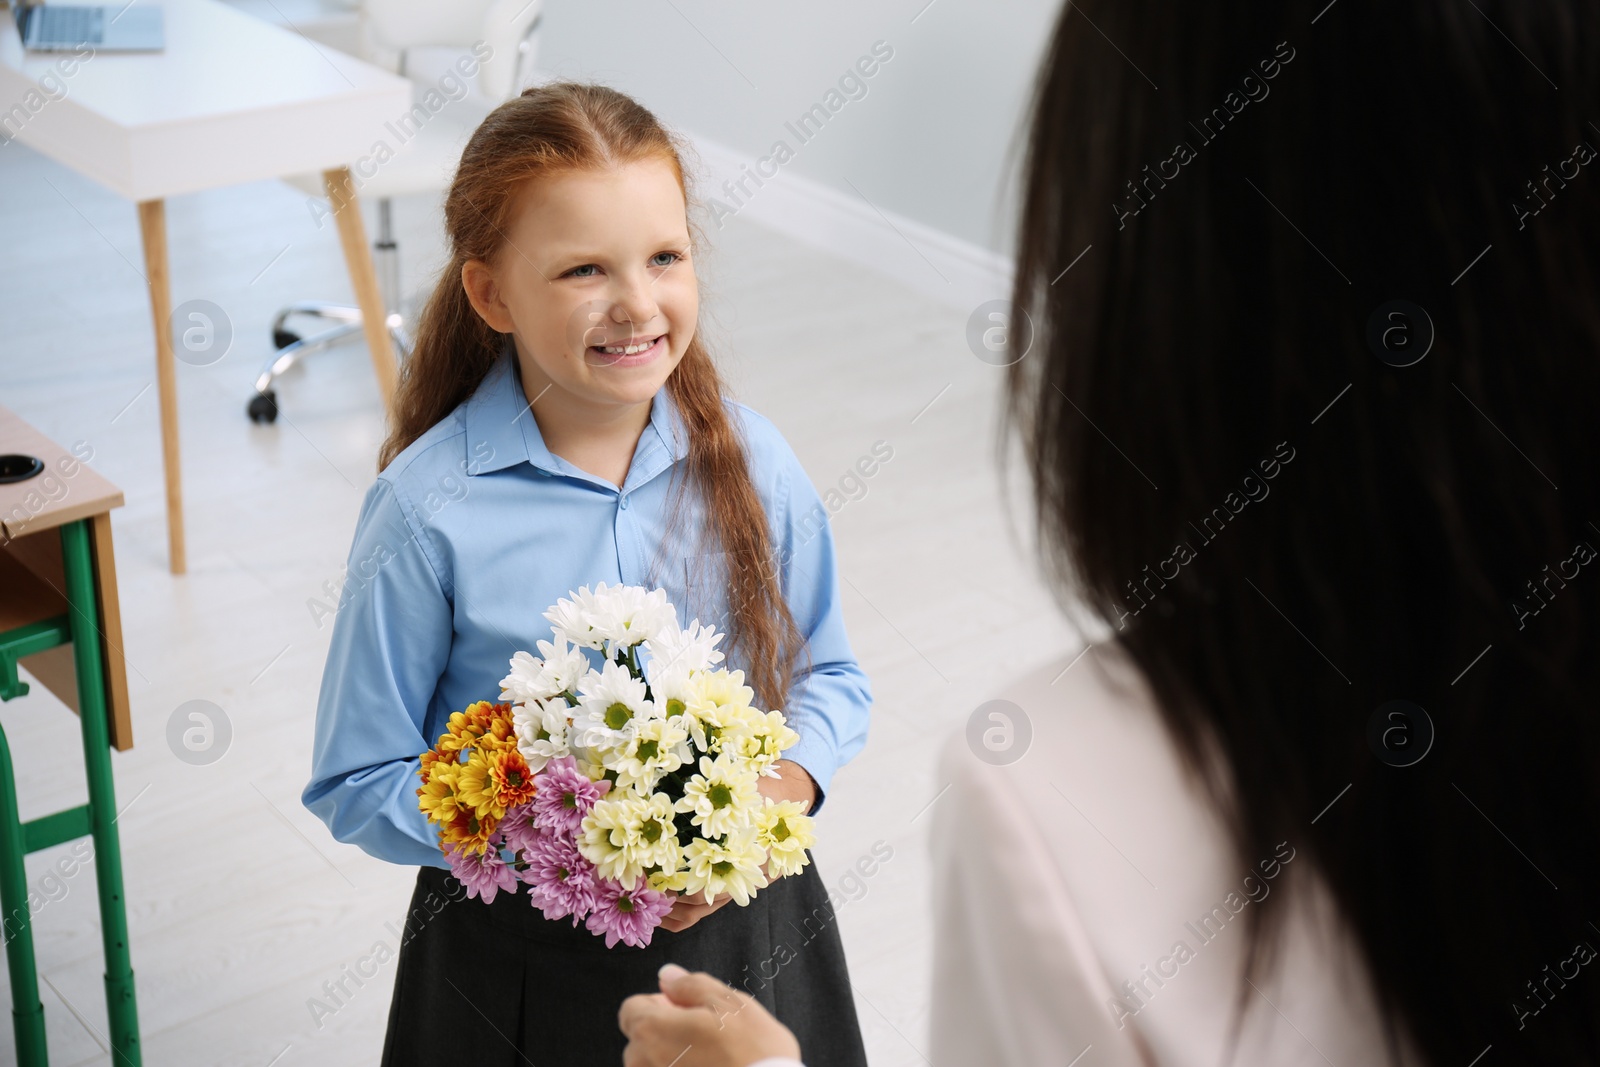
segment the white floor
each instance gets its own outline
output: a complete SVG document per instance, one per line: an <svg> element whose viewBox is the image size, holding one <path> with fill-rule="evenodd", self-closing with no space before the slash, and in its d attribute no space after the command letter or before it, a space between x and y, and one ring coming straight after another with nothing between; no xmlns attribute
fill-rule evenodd
<svg viewBox="0 0 1600 1067"><path fill-rule="evenodd" d="M0 266L0 401L61 443L88 442L95 466L127 495L114 523L137 747L114 757L139 1009L146 1064L256 1067L377 1062L393 975L391 963L319 1026L308 1002L379 941L391 946L415 876L334 840L299 803L329 626L319 628L306 603L341 574L361 496L374 475L382 415L365 350L356 344L316 358L281 383L278 424L252 426L243 409L269 345L268 319L291 299L351 297L333 227L318 230L301 196L277 181L178 198L168 203L174 303L200 298L222 305L236 330L231 352L210 367L178 366L190 573L168 574L151 330L134 206L16 143L0 150L0 231L7 235ZM894 456L835 517L849 632L877 696L870 744L837 778L819 826L818 867L832 886L880 840L894 853L839 914L869 1056L880 1067L925 1063L930 952L926 806L940 793L930 760L940 740L1001 684L996 672L1024 667L1077 643L1038 585L999 495L993 445L1000 371L973 358L964 341L966 313L734 219L703 268L704 322L739 397L774 419L823 490L883 438ZM52 1064L109 1063L93 870L84 868L34 918ZM25 820L84 800L75 717L41 689L0 709L16 763ZM165 740L169 717L194 698L220 705L233 730L226 757L205 767L180 762ZM416 296L439 262L436 204L422 199L396 203L407 291ZM69 851L67 844L29 857L31 885ZM0 1063L14 1062L9 1027L0 1027Z"/></svg>

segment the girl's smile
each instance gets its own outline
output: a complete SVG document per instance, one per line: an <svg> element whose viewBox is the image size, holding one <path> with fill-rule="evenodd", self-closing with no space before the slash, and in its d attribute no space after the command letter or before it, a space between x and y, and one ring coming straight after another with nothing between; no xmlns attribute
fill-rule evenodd
<svg viewBox="0 0 1600 1067"><path fill-rule="evenodd" d="M636 367L653 362L667 350L667 334L662 334L652 337L626 339L610 345L590 345L586 350L585 362L592 366L609 367Z"/></svg>

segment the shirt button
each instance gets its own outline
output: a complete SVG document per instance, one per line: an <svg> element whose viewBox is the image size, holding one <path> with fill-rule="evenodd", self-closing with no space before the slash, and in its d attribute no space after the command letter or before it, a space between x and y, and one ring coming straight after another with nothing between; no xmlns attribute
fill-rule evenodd
<svg viewBox="0 0 1600 1067"><path fill-rule="evenodd" d="M623 509L627 509L629 505L629 498L625 495L620 498L620 507Z"/></svg>

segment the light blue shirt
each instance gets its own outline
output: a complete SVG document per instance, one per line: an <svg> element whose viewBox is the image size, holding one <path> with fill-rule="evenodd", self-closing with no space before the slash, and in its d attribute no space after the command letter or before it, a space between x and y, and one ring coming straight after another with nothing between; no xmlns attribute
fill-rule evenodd
<svg viewBox="0 0 1600 1067"><path fill-rule="evenodd" d="M686 477L687 431L665 387L657 391L622 487L580 469L549 451L528 405L509 345L471 396L398 455L368 489L359 514L319 695L310 780L301 801L327 824L334 837L394 863L446 867L435 826L417 809L419 755L443 733L450 714L480 700L497 701L512 655L553 637L544 611L582 585L644 584L666 532L673 476ZM742 404L724 399L731 419L746 441L751 473L765 509L785 596L802 635L809 638L811 670L782 709L801 740L783 755L804 767L817 783L819 809L834 772L865 746L871 698L868 680L852 653L842 619L834 546L826 509L789 445L770 421ZM695 618L729 632L725 571L713 556L702 557L694 597L685 580L705 511L692 491L683 499L678 549L654 580L676 606L681 626Z"/></svg>

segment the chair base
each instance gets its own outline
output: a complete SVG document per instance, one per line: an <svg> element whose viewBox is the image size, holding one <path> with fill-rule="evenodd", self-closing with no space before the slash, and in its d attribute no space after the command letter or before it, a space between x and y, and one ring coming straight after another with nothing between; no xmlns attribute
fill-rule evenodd
<svg viewBox="0 0 1600 1067"><path fill-rule="evenodd" d="M306 356L332 348L349 339L361 337L363 328L361 310L355 307L315 301L294 303L279 311L272 322L272 335L276 353L263 367L254 384L255 392L247 406L247 414L254 423L273 423L277 416L277 400L273 382ZM399 358L404 359L411 348L403 317L397 312L390 312L386 319L387 330ZM293 316L331 321L336 324L305 337L284 327Z"/></svg>
<svg viewBox="0 0 1600 1067"><path fill-rule="evenodd" d="M349 338L360 336L363 330L363 317L360 308L321 301L301 301L281 309L274 318L271 327L275 354L263 367L254 384L255 392L247 404L247 414L253 423L274 423L279 413L273 382L304 357L331 348ZM389 199L385 198L378 201L380 231L374 246L373 258L388 307L395 308L398 297L398 252L393 236ZM399 359L404 360L410 348L403 317L397 310L386 313L385 324ZM306 336L285 328L291 316L333 322L332 326Z"/></svg>

